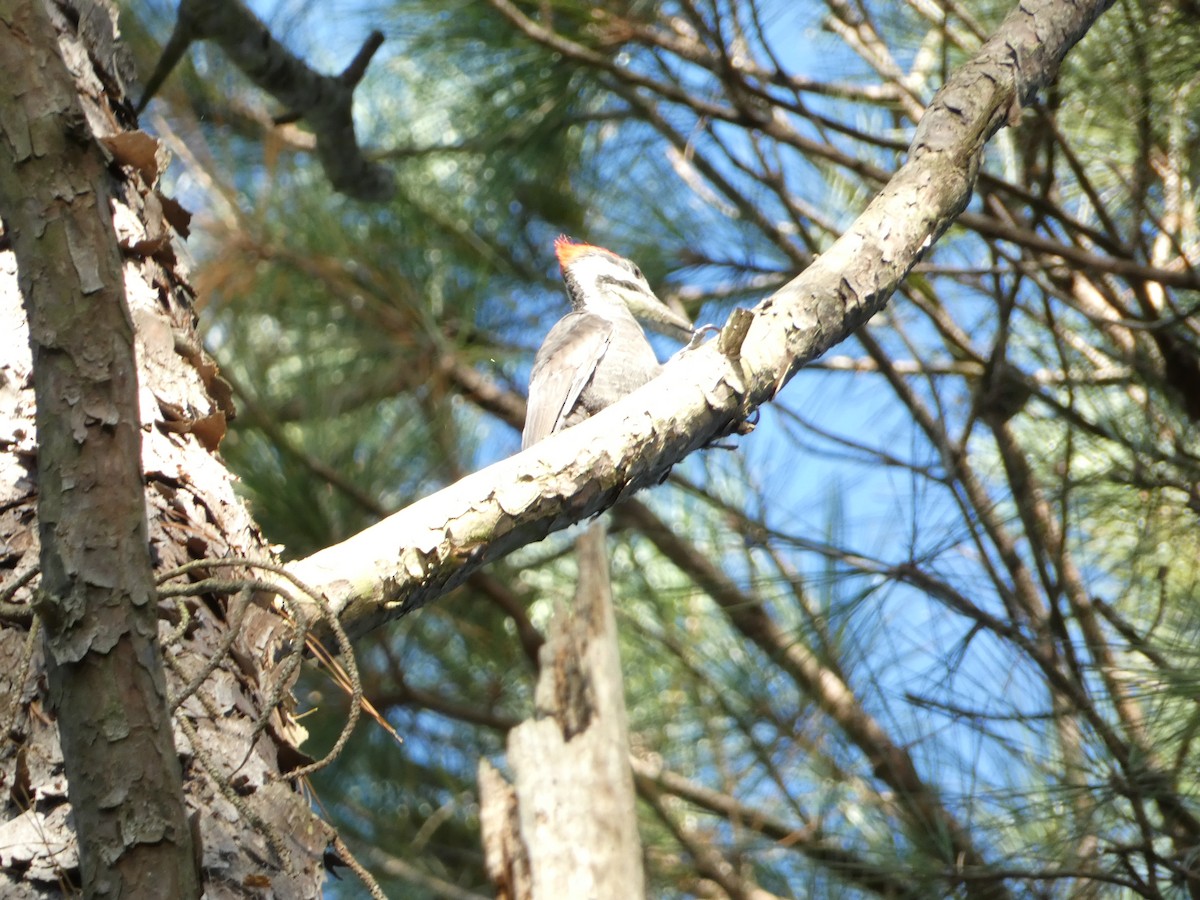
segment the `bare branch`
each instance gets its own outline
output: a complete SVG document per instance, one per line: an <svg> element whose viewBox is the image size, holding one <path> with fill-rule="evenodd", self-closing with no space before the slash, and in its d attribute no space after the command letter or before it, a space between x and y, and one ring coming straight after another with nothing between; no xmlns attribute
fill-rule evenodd
<svg viewBox="0 0 1200 900"><path fill-rule="evenodd" d="M239 0L181 0L175 29L136 109L140 112L192 42L211 39L221 47L237 67L258 86L274 96L288 112L277 120L282 123L304 117L316 134L316 153L333 188L364 202L390 199L396 187L391 171L365 158L355 136L352 114L353 94L371 58L384 41L381 32L372 32L347 68L338 76L322 76L276 41L264 24Z"/></svg>
<svg viewBox="0 0 1200 900"><path fill-rule="evenodd" d="M304 580L321 586L355 634L415 609L459 583L476 567L610 506L621 494L657 483L675 462L735 427L752 408L771 399L799 368L824 353L883 307L900 280L965 205L985 139L1003 125L1014 107L1052 77L1061 58L1107 5L1100 1L1076 10L1049 0L1019 7L973 61L947 83L918 128L909 160L851 228L801 275L758 306L740 356L735 361L722 356L715 342L678 356L655 381L599 415L516 456L474 474L352 538L294 564Z"/></svg>

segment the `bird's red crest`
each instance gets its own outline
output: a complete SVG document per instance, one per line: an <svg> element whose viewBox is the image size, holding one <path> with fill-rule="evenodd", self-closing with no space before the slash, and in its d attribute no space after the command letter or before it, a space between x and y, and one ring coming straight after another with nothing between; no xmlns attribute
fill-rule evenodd
<svg viewBox="0 0 1200 900"><path fill-rule="evenodd" d="M575 259L584 254L593 252L610 253L610 251L585 243L576 242L566 235L560 235L554 241L555 253L561 268L565 270Z"/></svg>

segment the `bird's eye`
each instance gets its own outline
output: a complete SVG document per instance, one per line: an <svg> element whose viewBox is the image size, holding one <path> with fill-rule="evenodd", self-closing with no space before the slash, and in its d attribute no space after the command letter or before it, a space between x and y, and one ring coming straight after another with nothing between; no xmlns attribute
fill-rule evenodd
<svg viewBox="0 0 1200 900"><path fill-rule="evenodd" d="M637 265L633 265L633 273L635 277L640 280L644 280L644 276L640 269Z"/></svg>

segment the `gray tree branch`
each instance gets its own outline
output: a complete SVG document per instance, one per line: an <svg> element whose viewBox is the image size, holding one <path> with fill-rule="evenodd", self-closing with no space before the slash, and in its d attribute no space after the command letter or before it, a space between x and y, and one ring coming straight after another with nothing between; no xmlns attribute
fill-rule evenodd
<svg viewBox="0 0 1200 900"><path fill-rule="evenodd" d="M623 494L657 483L682 457L734 429L754 407L766 402L801 368L847 337L884 306L902 279L967 204L985 142L1054 77L1063 58L1110 2L1101 0L1073 5L1057 0L1021 3L970 63L955 73L934 99L916 131L907 161L842 237L800 275L753 309L746 336L737 347L718 339L676 357L655 381L588 421L549 438L529 450L473 474L343 542L293 564L295 574L325 593L351 633L359 634L420 607L458 584L483 564L609 507Z"/></svg>
<svg viewBox="0 0 1200 900"><path fill-rule="evenodd" d="M391 197L396 186L390 169L366 159L355 137L352 113L353 94L370 60L383 41L382 33L372 32L348 67L340 75L328 76L316 72L272 37L266 26L239 0L181 0L175 28L136 108L141 111L193 41L212 39L253 83L276 98L289 112L280 121L304 118L316 133L316 155L335 189L359 200L380 202Z"/></svg>

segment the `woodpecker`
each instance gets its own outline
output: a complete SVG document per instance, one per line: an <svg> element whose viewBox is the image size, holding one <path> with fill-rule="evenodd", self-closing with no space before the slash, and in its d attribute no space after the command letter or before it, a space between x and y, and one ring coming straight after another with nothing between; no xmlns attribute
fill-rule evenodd
<svg viewBox="0 0 1200 900"><path fill-rule="evenodd" d="M555 251L573 311L555 323L536 355L531 375L527 413L522 438L522 450L560 429L574 425L640 387L657 375L661 367L637 319L662 333L687 340L694 334L693 324L658 300L636 264L610 251L561 236L555 242Z"/></svg>

